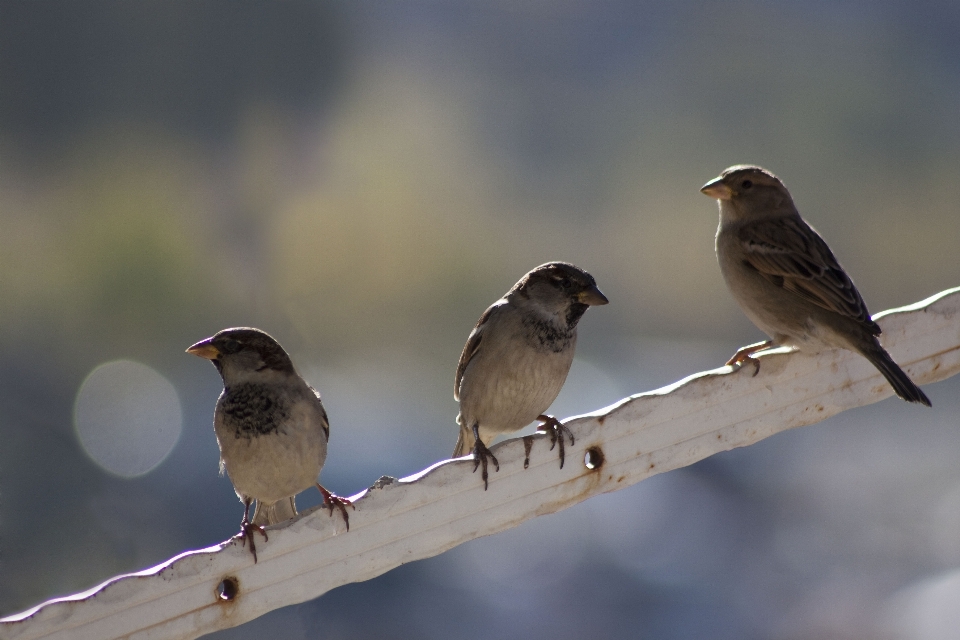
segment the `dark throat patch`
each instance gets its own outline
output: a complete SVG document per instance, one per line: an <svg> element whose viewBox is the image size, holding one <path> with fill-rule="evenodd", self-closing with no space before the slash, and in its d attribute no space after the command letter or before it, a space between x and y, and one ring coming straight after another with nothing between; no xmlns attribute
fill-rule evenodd
<svg viewBox="0 0 960 640"><path fill-rule="evenodd" d="M289 416L287 405L271 388L258 384L246 383L226 388L221 406L224 416L224 423L235 430L236 438L250 438L277 432Z"/></svg>
<svg viewBox="0 0 960 640"><path fill-rule="evenodd" d="M524 326L531 329L532 340L535 347L544 349L559 353L565 350L572 344L575 334L576 320L572 325L560 326L543 318L527 316L523 321Z"/></svg>

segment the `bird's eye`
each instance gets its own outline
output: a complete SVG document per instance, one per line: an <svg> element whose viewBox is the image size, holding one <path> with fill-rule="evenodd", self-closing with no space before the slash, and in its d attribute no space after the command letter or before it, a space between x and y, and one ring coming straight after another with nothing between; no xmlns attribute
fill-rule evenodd
<svg viewBox="0 0 960 640"><path fill-rule="evenodd" d="M745 190L746 190L750 189L753 185L752 181L748 180L744 180L741 184L741 187Z"/></svg>
<svg viewBox="0 0 960 640"><path fill-rule="evenodd" d="M562 289L569 290L572 286L572 281L568 277L564 277L560 279L559 283Z"/></svg>
<svg viewBox="0 0 960 640"><path fill-rule="evenodd" d="M237 340L231 339L225 339L222 344L222 350L224 353L231 354L236 353L240 348L240 344Z"/></svg>

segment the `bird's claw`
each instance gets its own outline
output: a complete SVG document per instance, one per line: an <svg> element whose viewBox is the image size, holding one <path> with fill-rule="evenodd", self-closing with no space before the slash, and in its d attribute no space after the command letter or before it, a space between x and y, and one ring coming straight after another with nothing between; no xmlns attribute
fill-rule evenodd
<svg viewBox="0 0 960 640"><path fill-rule="evenodd" d="M759 372L760 368L760 360L752 355L777 345L771 339L763 342L752 344L741 348L725 363L735 371L740 369L744 363L749 362L754 365L754 371L751 377L755 377Z"/></svg>
<svg viewBox="0 0 960 640"><path fill-rule="evenodd" d="M497 459L483 443L478 437L473 448L474 466L473 472L475 473L478 467L482 466L482 477L484 484L484 489L487 490L488 486L488 458L492 461L497 472L499 471L499 464Z"/></svg>
<svg viewBox="0 0 960 640"><path fill-rule="evenodd" d="M255 540L253 534L258 532L263 535L265 543L268 539L268 536L263 526L252 524L245 519L241 524L241 529L239 536L242 541L242 546L246 546L246 541L249 537L251 550L256 565L257 561L257 554L255 546Z"/></svg>
<svg viewBox="0 0 960 640"><path fill-rule="evenodd" d="M759 373L760 367L760 360L749 354L741 354L739 353L727 361L726 365L731 367L735 371L740 369L746 363L751 363L755 368L751 377L755 377Z"/></svg>
<svg viewBox="0 0 960 640"><path fill-rule="evenodd" d="M263 526L252 524L249 519L249 512L253 499L251 498L243 498L245 508L243 517L241 523L241 529L239 535L245 548L247 538L249 538L251 545L251 551L253 555L255 564L257 563L257 556L254 537L254 532L260 532L264 537L264 542L268 541L268 536Z"/></svg>
<svg viewBox="0 0 960 640"><path fill-rule="evenodd" d="M551 441L550 451L559 443L559 449L560 467L562 470L565 460L565 456L564 435L570 438L570 446L575 445L575 439L569 428L564 425L553 416L541 415L536 418L543 422L538 427L536 432L549 434Z"/></svg>
<svg viewBox="0 0 960 640"><path fill-rule="evenodd" d="M345 507L348 506L355 510L354 504L348 499L338 496L327 490L317 482L316 486L323 497L324 502L323 506L329 509L331 518L335 507L341 512L346 526L346 530L349 531L349 518Z"/></svg>

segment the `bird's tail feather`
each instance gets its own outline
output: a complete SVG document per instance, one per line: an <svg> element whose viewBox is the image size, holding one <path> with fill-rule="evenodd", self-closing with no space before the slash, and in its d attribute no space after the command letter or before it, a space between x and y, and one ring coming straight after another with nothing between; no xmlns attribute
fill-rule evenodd
<svg viewBox="0 0 960 640"><path fill-rule="evenodd" d="M296 516L297 512L295 501L295 495L290 497L282 499L272 504L266 504L258 500L252 521L252 525L265 526L280 523Z"/></svg>
<svg viewBox="0 0 960 640"><path fill-rule="evenodd" d="M881 372L893 388L897 396L906 401L932 406L930 401L924 393L895 362L892 357L876 342L871 348L864 349L860 352Z"/></svg>

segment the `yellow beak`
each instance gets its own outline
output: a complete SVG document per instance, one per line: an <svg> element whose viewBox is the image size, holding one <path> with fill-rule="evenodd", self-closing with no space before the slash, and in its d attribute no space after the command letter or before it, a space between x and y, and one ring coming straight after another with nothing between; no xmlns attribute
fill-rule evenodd
<svg viewBox="0 0 960 640"><path fill-rule="evenodd" d="M701 192L710 197L720 200L730 200L735 194L731 188L723 182L721 177L717 177L707 183L701 188Z"/></svg>
<svg viewBox="0 0 960 640"><path fill-rule="evenodd" d="M215 360L220 356L220 352L211 344L212 338L208 338L193 345L186 350L186 352L204 358L211 360Z"/></svg>

